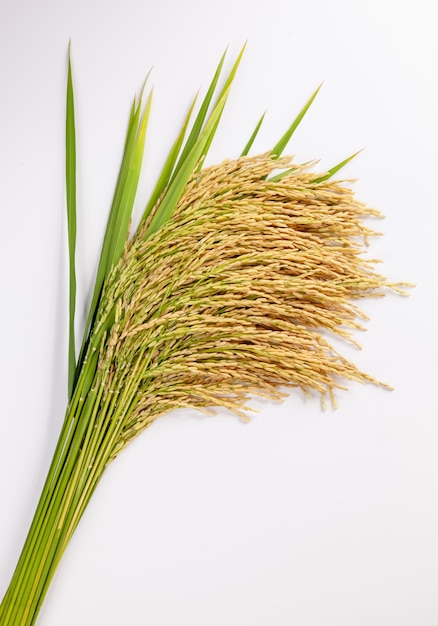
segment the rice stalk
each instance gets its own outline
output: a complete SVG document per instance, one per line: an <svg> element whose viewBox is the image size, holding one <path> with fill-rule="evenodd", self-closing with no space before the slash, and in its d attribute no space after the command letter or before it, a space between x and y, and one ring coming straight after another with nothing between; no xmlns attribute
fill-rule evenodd
<svg viewBox="0 0 438 626"><path fill-rule="evenodd" d="M380 234L366 224L381 214L358 201L348 185L330 179L349 158L328 172L313 172L314 164L301 165L292 158L280 156L296 125L295 121L273 150L258 156L246 155L260 127L261 120L240 157L205 169L199 169L220 119L236 64L206 123L208 104L184 154L182 134L178 136L139 228L131 240L120 247L120 233L109 231L117 253L107 252L115 262L106 264L79 362L62 431L35 517L10 585L0 608L1 626L27 626L34 624L55 570L107 465L141 432L157 418L174 409L184 407L207 412L221 406L247 420L247 402L254 394L279 402L292 387L335 403L335 391L346 388L348 380L387 386L362 371L333 348L327 337L330 333L356 345L355 332L362 328L366 317L358 306L359 299L383 296L389 289L404 295L407 284L391 282L375 270L376 261L364 256L370 239ZM150 100L142 118L139 106L132 111L130 123L135 171L136 188ZM122 205L122 233L126 233L127 208ZM314 99L316 92L298 117L298 124ZM176 161L180 148L185 158ZM130 191L127 205L134 201Z"/></svg>

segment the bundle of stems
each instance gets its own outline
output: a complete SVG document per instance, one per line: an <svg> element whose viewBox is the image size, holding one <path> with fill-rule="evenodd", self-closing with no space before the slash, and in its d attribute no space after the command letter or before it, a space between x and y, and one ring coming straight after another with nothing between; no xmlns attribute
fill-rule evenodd
<svg viewBox="0 0 438 626"><path fill-rule="evenodd" d="M34 624L57 566L106 467L127 444L158 417L177 407L192 407L205 411L220 405L245 418L248 398L255 393L279 401L289 386L334 399L334 389L344 387L346 379L377 383L334 350L326 338L327 330L354 343L352 331L362 327L357 299L383 295L387 288L403 293L401 284L392 284L374 270L374 261L362 257L369 238L377 234L364 225L363 218L379 214L357 201L349 187L331 179L352 156L322 175L312 172L313 164L299 165L293 158L280 156L314 99L316 91L272 150L258 156L247 156L262 124L261 118L239 157L205 169L201 166L216 132L243 49L214 101L225 55L221 60L189 133L188 128L195 104L191 106L134 235L129 237L130 220L141 168L152 95L133 103L121 166L101 252L91 304L79 356L75 354L76 149L73 86L70 61L67 81L66 172L70 276L69 401L61 433L35 515L13 577L0 607L0 626L29 626Z"/></svg>

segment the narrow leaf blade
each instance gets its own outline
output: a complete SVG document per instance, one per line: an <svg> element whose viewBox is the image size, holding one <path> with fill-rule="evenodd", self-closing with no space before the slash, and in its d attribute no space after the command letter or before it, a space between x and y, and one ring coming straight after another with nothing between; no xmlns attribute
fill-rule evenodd
<svg viewBox="0 0 438 626"><path fill-rule="evenodd" d="M109 248L117 216L116 214L119 206L119 199L125 182L130 161L132 157L134 139L137 132L139 114L134 102L132 107L126 137L124 152L115 191L102 246L93 292L84 335L86 337L91 329L104 280L105 280L108 261ZM82 348L78 366L84 351Z"/></svg>
<svg viewBox="0 0 438 626"><path fill-rule="evenodd" d="M216 69L215 73L202 103L184 147L172 177L172 181L175 178L179 170L198 139L205 121L210 104L220 76L226 55L226 50L222 56Z"/></svg>
<svg viewBox="0 0 438 626"><path fill-rule="evenodd" d="M190 134L161 203L148 228L146 236L153 234L156 230L170 218L189 179L206 155L215 135L230 91L231 85L235 76L246 46L243 46L228 76L205 126L197 131L197 137L188 153L187 148L194 135ZM224 60L223 56L210 86L207 100L211 100ZM199 121L197 117L195 124Z"/></svg>
<svg viewBox="0 0 438 626"><path fill-rule="evenodd" d="M281 156L281 155L292 136L295 131L298 127L311 105L315 99L323 84L321 83L306 103L300 112L294 120L290 126L272 150L271 154L277 157Z"/></svg>
<svg viewBox="0 0 438 626"><path fill-rule="evenodd" d="M206 97L205 97L191 132L180 157L172 177L171 182L174 180L180 168L182 168L185 160L194 146L202 131L203 125L207 115L207 112L219 79L226 55L226 50L220 61L208 90ZM214 107L215 111L219 102L223 100L225 94L229 94L229 89L233 81L245 50L246 45L244 45L241 50L216 100ZM210 129L210 136L204 147L204 157L206 156L212 142L219 123L223 108L222 108L215 126Z"/></svg>
<svg viewBox="0 0 438 626"><path fill-rule="evenodd" d="M259 132L261 126L264 120L264 118L266 113L265 111L259 120L253 132L243 150L241 154L242 157L248 155L249 152Z"/></svg>
<svg viewBox="0 0 438 626"><path fill-rule="evenodd" d="M67 93L66 102L66 193L68 236L69 264L69 334L68 357L68 396L71 397L74 383L76 364L75 335L76 280L75 259L77 222L76 191L76 136L75 127L74 94L72 75L70 47L69 49L68 64Z"/></svg>
<svg viewBox="0 0 438 626"><path fill-rule="evenodd" d="M171 216L183 191L185 186L199 162L201 158L205 156L205 148L217 128L217 123L221 115L227 99L228 91L223 94L222 98L216 105L208 121L197 140L169 187L162 201L147 230L146 236L149 236L158 230Z"/></svg>
<svg viewBox="0 0 438 626"><path fill-rule="evenodd" d="M273 176L268 178L268 182L277 182L281 180L285 177L294 172L298 168L290 168L288 169L283 171Z"/></svg>
<svg viewBox="0 0 438 626"><path fill-rule="evenodd" d="M197 98L195 97L185 119L181 129L169 153L158 180L143 214L141 222L143 223L147 218L158 200L165 190L169 182L179 153L183 142L184 138Z"/></svg>
<svg viewBox="0 0 438 626"><path fill-rule="evenodd" d="M361 149L327 171L327 173L321 177L315 179L311 182L316 184L323 182L329 179L339 171L360 153L362 151Z"/></svg>
<svg viewBox="0 0 438 626"><path fill-rule="evenodd" d="M117 230L120 220L121 201L125 190L136 149L136 143L141 123L141 100L138 104L134 101L131 108L122 160L105 232L90 306L86 323L82 345L77 364L75 378L75 385L88 345L88 340L93 328L97 308L100 300L103 284L114 261L112 254L114 250L114 234Z"/></svg>
<svg viewBox="0 0 438 626"><path fill-rule="evenodd" d="M152 92L151 92L146 103L144 112L135 142L135 146L131 163L120 200L120 207L117 214L118 218L114 230L107 262L107 276L112 268L119 260L123 252L124 247L129 234L129 227L139 180L144 151L146 132L151 108L152 98Z"/></svg>
<svg viewBox="0 0 438 626"><path fill-rule="evenodd" d="M231 85L233 81L236 74L244 53L246 47L246 43L242 48L228 76L222 89L217 98L216 103L217 104L222 101L225 95L229 93ZM206 143L203 156L204 158L206 157L220 122L221 117L223 112L224 106L222 106L218 118L213 126Z"/></svg>

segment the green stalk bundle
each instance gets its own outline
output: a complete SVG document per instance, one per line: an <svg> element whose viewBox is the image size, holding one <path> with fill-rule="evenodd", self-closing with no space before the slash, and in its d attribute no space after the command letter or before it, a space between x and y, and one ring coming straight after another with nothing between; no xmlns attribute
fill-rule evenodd
<svg viewBox="0 0 438 626"><path fill-rule="evenodd" d="M141 168L151 97L133 103L120 172L108 221L86 327L78 359L75 354L76 152L73 87L70 64L67 87L66 166L70 277L69 401L59 440L32 524L12 580L0 607L0 626L30 626L35 623L46 593L61 558L106 467L127 444L159 416L178 407L191 407L204 411L220 405L245 418L248 398L255 394L279 401L291 386L335 400L334 391L345 386L345 379L377 383L334 350L325 337L325 330L355 343L351 332L362 327L357 300L384 295L388 288L403 294L402 285L389 282L375 271L373 261L362 258L369 238L377 234L364 225L363 218L380 215L356 200L348 187L331 178L350 158L321 175L281 154L316 95L316 91L275 147L264 155L248 156L263 119L258 123L240 157L202 170L202 164L217 129L241 54L213 102L224 60L223 56L186 140L193 104L176 139L135 234L129 239L129 226Z"/></svg>

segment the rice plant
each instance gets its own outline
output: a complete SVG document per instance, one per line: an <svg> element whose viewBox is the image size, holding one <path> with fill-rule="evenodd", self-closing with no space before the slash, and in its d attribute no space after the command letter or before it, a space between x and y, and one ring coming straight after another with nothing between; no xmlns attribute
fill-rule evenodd
<svg viewBox="0 0 438 626"><path fill-rule="evenodd" d="M12 580L0 607L1 626L29 626L34 624L57 566L108 464L140 433L158 417L176 408L188 407L207 412L222 406L246 420L248 399L254 395L280 401L291 387L335 403L335 390L346 388L347 380L381 384L338 353L326 338L329 332L355 344L354 331L363 328L364 315L358 306L359 299L382 296L389 290L404 294L404 284L390 282L375 271L375 262L363 256L370 239L377 234L363 220L380 214L357 200L349 186L332 178L352 157L324 172L315 171L316 163L304 164L282 153L317 94L317 89L274 147L262 155L248 155L262 123L262 117L240 155L213 167L202 166L217 129L243 50L219 89L225 54L220 61L199 111L190 127L196 105L194 101L167 158L135 234L128 233L141 168L153 91L134 101L131 109L123 156L102 247L89 312L78 356L75 352L76 147L73 85L70 61L68 70L66 129L66 176L70 281L68 405L60 436L35 515Z"/></svg>

